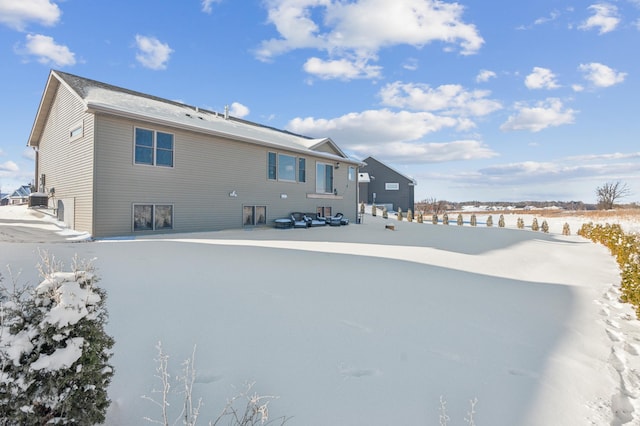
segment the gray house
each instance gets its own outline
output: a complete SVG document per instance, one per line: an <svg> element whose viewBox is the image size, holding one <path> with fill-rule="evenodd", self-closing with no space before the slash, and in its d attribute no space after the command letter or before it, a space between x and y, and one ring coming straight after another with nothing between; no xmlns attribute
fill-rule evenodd
<svg viewBox="0 0 640 426"><path fill-rule="evenodd" d="M405 212L409 209L414 209L414 188L417 184L415 179L406 176L372 157L369 157L362 161L366 164L359 169L359 202L363 202L367 204L388 205L392 205L392 210L396 211L400 208Z"/></svg>
<svg viewBox="0 0 640 426"><path fill-rule="evenodd" d="M329 138L313 139L180 103L140 93L58 71L50 71L28 143L36 152L35 183L37 190L49 195L49 207L57 209L59 218L73 228L99 237L162 232L190 232L272 224L274 219L288 216L292 212L319 212L326 215L340 212L355 222L357 211L357 169L362 163L351 159Z"/></svg>

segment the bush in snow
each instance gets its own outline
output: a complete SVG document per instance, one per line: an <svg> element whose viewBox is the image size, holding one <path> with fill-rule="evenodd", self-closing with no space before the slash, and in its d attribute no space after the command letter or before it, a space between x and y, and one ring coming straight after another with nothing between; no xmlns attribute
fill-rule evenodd
<svg viewBox="0 0 640 426"><path fill-rule="evenodd" d="M432 217L432 224L437 225L438 223L438 216L437 214L433 214Z"/></svg>
<svg viewBox="0 0 640 426"><path fill-rule="evenodd" d="M361 202L360 205L360 214L364 214L365 210L365 206L364 202Z"/></svg>
<svg viewBox="0 0 640 426"><path fill-rule="evenodd" d="M449 218L447 213L444 213L443 215L443 219L442 221L443 225L448 225L449 223Z"/></svg>
<svg viewBox="0 0 640 426"><path fill-rule="evenodd" d="M463 226L463 218L462 214L458 214L457 219L457 225L459 226Z"/></svg>
<svg viewBox="0 0 640 426"><path fill-rule="evenodd" d="M372 216L376 216L377 214L377 209L375 205L372 205L372 212L371 210Z"/></svg>
<svg viewBox="0 0 640 426"><path fill-rule="evenodd" d="M505 219L503 214L502 213L499 217L498 225L500 228L504 228L505 226Z"/></svg>
<svg viewBox="0 0 640 426"><path fill-rule="evenodd" d="M403 216L402 209L400 208L398 208L397 215L397 219L398 221L402 221L403 220Z"/></svg>
<svg viewBox="0 0 640 426"><path fill-rule="evenodd" d="M517 228L520 229L524 229L524 221L520 216L517 220Z"/></svg>
<svg viewBox="0 0 640 426"><path fill-rule="evenodd" d="M470 225L473 226L477 226L477 218L475 214L472 214L470 218Z"/></svg>
<svg viewBox="0 0 640 426"><path fill-rule="evenodd" d="M407 220L408 222L412 222L413 220L413 216L412 211L410 208L407 212Z"/></svg>
<svg viewBox="0 0 640 426"><path fill-rule="evenodd" d="M198 421L203 400L199 399L194 403L193 388L196 379L195 360L195 346L191 358L184 361L182 372L172 380L168 370L168 364L169 356L163 352L161 341L156 346L158 353L156 372L156 377L160 380L161 390L152 390L152 393L159 394L157 398L144 395L141 397L157 406L160 412L160 419L144 418L148 422L167 426L181 423L186 426L195 426ZM289 419L283 416L269 421L269 402L279 398L274 396L261 396L251 390L256 383L248 383L245 390L228 400L221 412L216 419L207 423L211 426L223 425L238 426L248 426L278 424L283 425ZM171 392L172 384L179 386L176 392ZM171 407L177 407L180 412L172 412Z"/></svg>
<svg viewBox="0 0 640 426"><path fill-rule="evenodd" d="M562 234L565 235L570 235L570 227L568 223L566 221L563 226Z"/></svg>
<svg viewBox="0 0 640 426"><path fill-rule="evenodd" d="M549 226L546 220L543 220L541 225L541 229L544 233L548 233L549 231Z"/></svg>
<svg viewBox="0 0 640 426"><path fill-rule="evenodd" d="M492 215L489 215L487 218L486 222L486 226L488 227L492 227L493 226L493 222Z"/></svg>
<svg viewBox="0 0 640 426"><path fill-rule="evenodd" d="M605 245L616 259L621 271L621 300L635 306L636 314L640 319L640 235L636 234L625 234L622 228L619 224L594 225L592 222L584 225L578 231L578 235L588 238L595 242Z"/></svg>
<svg viewBox="0 0 640 426"><path fill-rule="evenodd" d="M424 218L423 217L423 212L421 211L420 210L417 214L417 222L419 223L423 223Z"/></svg>
<svg viewBox="0 0 640 426"><path fill-rule="evenodd" d="M60 264L43 254L40 269L43 281L34 289L30 288L8 290L2 287L2 320L0 332L0 358L2 369L0 377L0 417L10 424L78 424L89 425L103 422L110 402L106 391L114 371L109 363L114 340L103 331L107 320L105 304L105 292L94 285L98 280L91 265L80 265L74 260L73 272L60 272Z"/></svg>
<svg viewBox="0 0 640 426"><path fill-rule="evenodd" d="M383 218L386 219L388 218L388 211L386 207L383 207L382 214Z"/></svg>
<svg viewBox="0 0 640 426"><path fill-rule="evenodd" d="M534 217L532 223L531 229L534 231L538 231L539 229L539 225L537 220L538 219Z"/></svg>

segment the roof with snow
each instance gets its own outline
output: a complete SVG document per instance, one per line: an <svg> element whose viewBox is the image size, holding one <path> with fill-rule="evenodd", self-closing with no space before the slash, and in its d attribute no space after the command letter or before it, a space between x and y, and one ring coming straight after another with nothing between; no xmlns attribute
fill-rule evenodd
<svg viewBox="0 0 640 426"><path fill-rule="evenodd" d="M55 96L56 90L61 84L67 87L85 106L88 113L104 113L134 119L142 120L240 141L299 152L314 152L312 154L360 164L357 160L350 159L330 138L312 138L230 116L226 113L220 113L142 93L59 71L52 70L47 83L29 139L28 146L38 146L46 120L46 114Z"/></svg>

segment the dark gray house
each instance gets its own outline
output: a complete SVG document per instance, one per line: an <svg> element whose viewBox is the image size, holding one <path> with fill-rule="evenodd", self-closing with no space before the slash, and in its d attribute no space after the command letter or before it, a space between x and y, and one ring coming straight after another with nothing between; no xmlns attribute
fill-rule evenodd
<svg viewBox="0 0 640 426"><path fill-rule="evenodd" d="M362 161L367 165L359 169L359 202L363 202L367 204L388 205L393 205L392 210L397 211L399 207L404 211L410 209L414 210L414 188L417 184L415 179L406 176L372 157L368 157Z"/></svg>

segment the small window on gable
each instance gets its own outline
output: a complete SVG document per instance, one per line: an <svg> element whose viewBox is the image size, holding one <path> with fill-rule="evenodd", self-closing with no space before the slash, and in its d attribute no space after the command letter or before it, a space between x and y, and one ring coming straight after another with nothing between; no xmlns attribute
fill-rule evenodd
<svg viewBox="0 0 640 426"><path fill-rule="evenodd" d="M82 137L83 137L83 133L84 129L83 126L83 122L82 120L70 127L69 133L70 141L74 141Z"/></svg>

